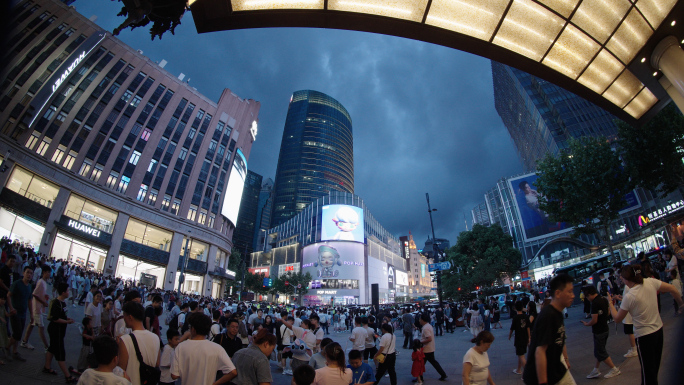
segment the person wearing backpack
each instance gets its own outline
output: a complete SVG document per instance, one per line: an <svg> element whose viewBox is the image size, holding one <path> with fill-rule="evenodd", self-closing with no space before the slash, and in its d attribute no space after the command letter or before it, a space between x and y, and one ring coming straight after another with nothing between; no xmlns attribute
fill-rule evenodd
<svg viewBox="0 0 684 385"><path fill-rule="evenodd" d="M231 359L235 353L239 350L243 348L242 344L242 340L238 337L239 325L240 321L235 318L231 318L227 324L226 330L222 333L215 336L212 341L222 346L228 355Z"/></svg>
<svg viewBox="0 0 684 385"><path fill-rule="evenodd" d="M166 316L165 323L167 325L169 325L174 318L176 318L181 311L181 305L182 303L179 297L176 301L174 298L175 305L170 304L174 306L172 308L170 307Z"/></svg>
<svg viewBox="0 0 684 385"><path fill-rule="evenodd" d="M123 318L127 327L133 331L129 334L122 335L118 342L119 352L119 366L126 371L130 378L133 385L156 385L160 378L161 373L159 369L160 349L160 340L157 335L145 329L143 322L145 310L141 304L136 302L130 301L123 305Z"/></svg>
<svg viewBox="0 0 684 385"><path fill-rule="evenodd" d="M177 307L178 309L178 313L170 319L171 320L167 323L170 329L174 329L179 331L180 333L179 327L179 323L180 325L183 321L188 311L188 304L186 303L182 303L184 304L180 304L180 306L174 307L174 311ZM183 320L180 320L182 316Z"/></svg>

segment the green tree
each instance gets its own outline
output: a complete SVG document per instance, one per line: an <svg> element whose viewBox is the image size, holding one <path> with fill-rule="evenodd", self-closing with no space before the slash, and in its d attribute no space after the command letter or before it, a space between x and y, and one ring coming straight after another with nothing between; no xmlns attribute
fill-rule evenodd
<svg viewBox="0 0 684 385"><path fill-rule="evenodd" d="M679 112L674 103L670 103L652 119L642 127L634 127L622 122L618 122L618 132L620 151L630 177L635 184L641 187L652 190L664 197L684 184L684 164L682 160L682 155L684 147L684 116Z"/></svg>
<svg viewBox="0 0 684 385"><path fill-rule="evenodd" d="M246 269L242 262L242 254L237 248L233 248L229 257L228 269L235 272L236 274L235 280L229 281L225 287L233 287L233 293L239 292L241 288L242 271ZM246 272L246 274L250 272Z"/></svg>
<svg viewBox="0 0 684 385"><path fill-rule="evenodd" d="M299 284L302 288L297 289L297 295L307 294L309 285L312 279L310 273L295 272L287 272L280 277L274 278L273 285L270 291L273 294L277 294L294 295L295 289ZM284 282L288 282L287 286Z"/></svg>
<svg viewBox="0 0 684 385"><path fill-rule="evenodd" d="M452 264L452 268L442 273L442 286L445 297L457 298L466 296L478 287L485 287L502 284L505 277L515 275L521 263L521 252L513 247L513 240L511 236L505 233L499 225L494 225L487 227L476 223L470 231L460 232L456 244L447 250L447 258Z"/></svg>
<svg viewBox="0 0 684 385"><path fill-rule="evenodd" d="M124 29L129 28L133 29L147 26L151 21L153 24L150 28L150 34L153 41L156 35L160 40L162 36L167 30L174 34L175 27L181 24L181 19L186 11L190 9L187 5L188 0L118 0L124 4L118 16L127 17L120 26L114 29L113 35L117 35Z"/></svg>
<svg viewBox="0 0 684 385"><path fill-rule="evenodd" d="M619 211L626 206L625 196L633 187L618 154L611 148L611 144L604 138L591 138L585 137L578 140L570 140L568 148L556 156L549 154L536 164L538 178L535 183L539 197L539 209L550 216L551 220L566 223L574 227L574 237L583 234L594 234L605 242L611 251L609 225L619 217Z"/></svg>

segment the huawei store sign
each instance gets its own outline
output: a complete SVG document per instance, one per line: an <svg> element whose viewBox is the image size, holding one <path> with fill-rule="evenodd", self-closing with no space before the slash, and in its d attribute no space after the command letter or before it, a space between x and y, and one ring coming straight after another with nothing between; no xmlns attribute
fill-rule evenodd
<svg viewBox="0 0 684 385"><path fill-rule="evenodd" d="M67 224L70 227L74 229L89 235L97 237L100 237L101 233L101 231L74 220L69 220Z"/></svg>

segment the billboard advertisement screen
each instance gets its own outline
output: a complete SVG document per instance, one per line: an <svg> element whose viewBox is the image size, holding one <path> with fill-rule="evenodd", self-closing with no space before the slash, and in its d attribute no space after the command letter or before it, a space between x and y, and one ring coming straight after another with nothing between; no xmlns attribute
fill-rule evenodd
<svg viewBox="0 0 684 385"><path fill-rule="evenodd" d="M242 151L238 148L233 164L229 178L228 185L226 189L226 193L223 205L220 213L229 220L234 225L236 225L245 181L247 172L247 163Z"/></svg>
<svg viewBox="0 0 684 385"><path fill-rule="evenodd" d="M364 226L363 209L354 206L344 205L328 205L322 207L322 220L321 241L334 240L364 242Z"/></svg>
<svg viewBox="0 0 684 385"><path fill-rule="evenodd" d="M534 173L519 177L510 179L509 178L508 182L515 198L515 202L517 206L519 219L522 225L524 237L528 241L558 233L567 232L573 230L564 222L552 222L547 213L540 209L538 200L539 195L536 189L535 182L539 176Z"/></svg>
<svg viewBox="0 0 684 385"><path fill-rule="evenodd" d="M405 272L399 270L395 270L396 278L396 284L399 286L407 286L409 285L408 280L408 274Z"/></svg>
<svg viewBox="0 0 684 385"><path fill-rule="evenodd" d="M314 280L339 279L362 279L364 276L364 245L359 243L343 242L326 242L313 244L308 246L303 249L302 268L303 273L309 272Z"/></svg>

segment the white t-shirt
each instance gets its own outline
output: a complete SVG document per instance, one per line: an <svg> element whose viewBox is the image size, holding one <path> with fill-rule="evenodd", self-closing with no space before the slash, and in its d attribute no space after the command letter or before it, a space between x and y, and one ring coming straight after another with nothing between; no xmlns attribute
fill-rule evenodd
<svg viewBox="0 0 684 385"><path fill-rule="evenodd" d="M89 385L93 384L104 385L131 385L131 382L124 378L116 375L112 372L100 372L93 369L86 369L80 377L77 385Z"/></svg>
<svg viewBox="0 0 684 385"><path fill-rule="evenodd" d="M40 298L44 301L50 303L45 297L48 292L48 285L42 278L37 281L36 286L32 294ZM32 297L32 308L33 314L41 314L44 312L45 306L40 302Z"/></svg>
<svg viewBox="0 0 684 385"><path fill-rule="evenodd" d="M326 367L328 366L315 370L315 377L313 385L347 385L351 384L353 376L353 370L349 368L345 368L344 373L342 372L341 368Z"/></svg>
<svg viewBox="0 0 684 385"><path fill-rule="evenodd" d="M160 381L166 383L171 383L176 381L172 379L170 371L172 363L174 359L175 354L175 349L168 344L164 346L164 348L160 360L160 364L161 374Z"/></svg>
<svg viewBox="0 0 684 385"><path fill-rule="evenodd" d="M90 291L89 291L86 296L85 303L87 303L89 304L93 303L93 293Z"/></svg>
<svg viewBox="0 0 684 385"><path fill-rule="evenodd" d="M488 368L490 364L487 352L481 354L477 352L474 348L470 348L465 354L463 359L463 363L467 362L472 364L472 368L470 374L470 385L486 385L489 376L489 372Z"/></svg>
<svg viewBox="0 0 684 385"><path fill-rule="evenodd" d="M393 335L395 334L389 333L384 333L380 339L380 341L379 346L384 348L382 353L385 354L391 354L396 352L396 336Z"/></svg>
<svg viewBox="0 0 684 385"><path fill-rule="evenodd" d="M353 329L351 334L350 339L353 343L352 350L365 351L365 343L368 333L363 327L358 326Z"/></svg>
<svg viewBox="0 0 684 385"><path fill-rule="evenodd" d="M296 338L304 341L308 349L312 350L316 343L316 338L315 334L311 332L311 330L300 328L302 327L293 326L292 331ZM295 349L293 349L294 358L301 360L309 361L308 353Z"/></svg>
<svg viewBox="0 0 684 385"><path fill-rule="evenodd" d="M634 335L637 338L653 333L662 328L663 324L659 314L657 303L657 292L660 288L662 281L652 278L645 278L642 285L634 285L623 298L620 308L626 310L631 314L634 327Z"/></svg>
<svg viewBox="0 0 684 385"><path fill-rule="evenodd" d="M680 277L679 269L676 267L678 266L677 257L673 255L671 259L668 263L667 265L667 269L674 269L677 275L677 279L681 278Z"/></svg>
<svg viewBox="0 0 684 385"><path fill-rule="evenodd" d="M628 312L624 319L623 319L622 323L627 325L631 325L633 324L632 317L629 312ZM623 299L629 291L630 290L628 286L626 284L623 289L623 293L622 295Z"/></svg>
<svg viewBox="0 0 684 385"><path fill-rule="evenodd" d="M292 330L291 330L285 325L281 325L280 327L280 331L282 339L282 344L285 346L290 346L292 342Z"/></svg>
<svg viewBox="0 0 684 385"><path fill-rule="evenodd" d="M434 330L430 324L426 322L426 324L422 326L421 333L421 340L423 340L429 337L432 337L431 341L423 345L424 349L424 353L428 353L435 352Z"/></svg>
<svg viewBox="0 0 684 385"><path fill-rule="evenodd" d="M214 337L215 336L221 333L221 326L217 321L215 324L213 320L212 323L209 334L207 337L211 341Z"/></svg>
<svg viewBox="0 0 684 385"><path fill-rule="evenodd" d="M171 373L176 376L180 376L182 385L202 385L206 384L210 385L215 382L217 370L226 375L236 369L233 363L222 346L208 340L186 340L178 345L175 350L174 357L171 367Z"/></svg>
<svg viewBox="0 0 684 385"><path fill-rule="evenodd" d="M374 337L375 335L375 331L371 328L367 326L364 326L364 330L366 331L365 348L371 348L375 347L375 341Z"/></svg>
<svg viewBox="0 0 684 385"><path fill-rule="evenodd" d="M132 332L135 336L143 359L145 363L152 366L156 366L160 348L160 341L157 335L147 330L136 330ZM121 340L125 345L128 355L128 359L127 368L123 368L129 376L133 385L140 385L140 365L137 358L135 349L130 335L126 334L121 336Z"/></svg>
<svg viewBox="0 0 684 385"><path fill-rule="evenodd" d="M90 303L85 311L85 315L91 317L92 320L91 325L93 328L97 328L101 327L101 316L103 311L102 304L99 304L95 307L93 303Z"/></svg>

